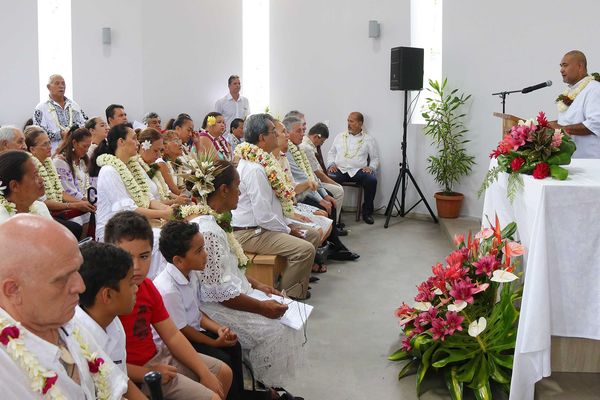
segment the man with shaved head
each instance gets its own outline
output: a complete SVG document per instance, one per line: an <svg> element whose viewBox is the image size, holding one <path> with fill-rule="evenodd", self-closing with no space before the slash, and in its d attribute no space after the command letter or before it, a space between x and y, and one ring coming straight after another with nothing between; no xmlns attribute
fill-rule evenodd
<svg viewBox="0 0 600 400"><path fill-rule="evenodd" d="M557 104L559 112L558 120L550 123L553 128L561 128L571 135L578 148L572 158L600 158L600 83L587 73L587 58L580 50L572 50L564 55L560 64L560 72L565 83L569 86L557 99Z"/></svg>
<svg viewBox="0 0 600 400"><path fill-rule="evenodd" d="M120 399L127 389L127 378L100 349L86 330L71 323L80 294L86 289L78 270L83 261L76 241L72 234L61 225L49 219L27 214L19 214L0 226L0 371L0 385L3 399L38 399L43 397L77 399L94 399L100 397L101 391L109 394L111 399Z"/></svg>
<svg viewBox="0 0 600 400"><path fill-rule="evenodd" d="M38 104L34 110L33 119L33 124L40 126L47 132L52 144L52 150L54 151L60 142L67 134L71 126L76 125L83 127L87 119L81 108L75 101L68 99L65 95L66 86L64 78L61 75L55 74L49 77L47 87L49 91L49 99Z"/></svg>

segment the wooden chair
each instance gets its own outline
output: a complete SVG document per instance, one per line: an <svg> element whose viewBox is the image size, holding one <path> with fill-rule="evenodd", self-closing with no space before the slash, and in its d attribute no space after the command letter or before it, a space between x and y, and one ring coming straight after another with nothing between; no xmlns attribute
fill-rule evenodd
<svg viewBox="0 0 600 400"><path fill-rule="evenodd" d="M363 193L363 189L361 185L357 183L353 182L345 182L340 185L344 187L345 188L353 188L357 189L356 212L356 222L360 221L362 208ZM339 211L342 213L343 209Z"/></svg>
<svg viewBox="0 0 600 400"><path fill-rule="evenodd" d="M287 259L284 257L276 255L264 255L249 253L245 253L251 261L251 265L246 269L246 276L254 278L260 282L273 287L277 284L280 276L287 266Z"/></svg>

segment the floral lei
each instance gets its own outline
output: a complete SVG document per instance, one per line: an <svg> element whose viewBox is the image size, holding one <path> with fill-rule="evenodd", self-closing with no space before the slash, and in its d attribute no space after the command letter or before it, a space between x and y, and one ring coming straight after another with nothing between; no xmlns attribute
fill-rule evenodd
<svg viewBox="0 0 600 400"><path fill-rule="evenodd" d="M275 193L281 204L284 216L290 217L294 214L293 203L293 198L295 194L292 184L279 163L274 157L255 145L246 142L236 146L235 154L241 159L260 164L264 169L271 187Z"/></svg>
<svg viewBox="0 0 600 400"><path fill-rule="evenodd" d="M291 153L296 164L304 171L307 176L309 181L314 181L314 175L306 154L298 148L298 146L294 144L291 140L288 140L288 149Z"/></svg>
<svg viewBox="0 0 600 400"><path fill-rule="evenodd" d="M142 157L138 157L138 161L142 168L154 183L156 184L161 200L167 200L171 198L171 193L163 177L162 173L159 169L158 164L154 163L152 165L148 165L143 159Z"/></svg>
<svg viewBox="0 0 600 400"><path fill-rule="evenodd" d="M344 157L348 159L353 158L357 155L361 148L364 142L366 132L362 131L363 136L359 141L356 146L353 153L350 153L350 149L348 147L348 141L349 133L345 131L342 135L344 148Z"/></svg>
<svg viewBox="0 0 600 400"><path fill-rule="evenodd" d="M57 400L66 400L66 397L60 391L56 385L58 378L58 374L54 371L46 369L40 364L35 355L29 352L22 338L22 334L26 334L27 330L22 327L20 323L9 319L0 317L0 342L4 347L8 355L28 376L31 382L31 388L34 392L41 393L42 396ZM74 337L82 351L83 356L86 360L95 385L97 399L109 399L111 394L108 379L109 367L102 358L98 357L96 353L91 353L87 344L82 338L77 327L73 332Z"/></svg>
<svg viewBox="0 0 600 400"><path fill-rule="evenodd" d="M10 202L2 195L2 191L0 189L0 206L4 207L10 216L12 216L16 214L16 206L14 203ZM29 213L37 215L38 214L38 210L36 205L35 202L29 207Z"/></svg>
<svg viewBox="0 0 600 400"><path fill-rule="evenodd" d="M35 156L31 155L32 160L36 166L39 176L43 179L46 197L51 200L63 203L63 188L59 176L53 163L49 157L45 159L43 165Z"/></svg>
<svg viewBox="0 0 600 400"><path fill-rule="evenodd" d="M150 203L149 188L147 183L144 177L145 173L135 157L133 157L129 160L127 165L115 156L110 154L102 154L97 159L98 166L102 167L108 164L117 170L125 186L127 191L138 207L148 208Z"/></svg>
<svg viewBox="0 0 600 400"><path fill-rule="evenodd" d="M238 260L238 267L241 269L247 267L250 261L244 252L241 246L233 233L233 229L231 225L231 213L229 212L221 214L216 213L211 207L206 204L199 204L197 205L183 205L176 208L174 212L175 218L181 220L191 216L210 215L214 217L218 224L225 232L229 246L236 256Z"/></svg>
<svg viewBox="0 0 600 400"><path fill-rule="evenodd" d="M58 116L58 114L55 106L52 102L52 100L49 100L48 105L49 111L51 115L53 120L56 124L57 127L62 131L68 130L71 125L72 127L73 121L73 111L72 107L69 103L65 105L65 109L68 108L69 110L69 119L66 127L59 123ZM59 134L60 136L60 131Z"/></svg>
<svg viewBox="0 0 600 400"><path fill-rule="evenodd" d="M586 76L577 87L572 90L568 88L561 94L556 98L557 107L559 112L565 112L573 102L575 99L587 86L592 80L600 81L600 73L595 72L590 75Z"/></svg>

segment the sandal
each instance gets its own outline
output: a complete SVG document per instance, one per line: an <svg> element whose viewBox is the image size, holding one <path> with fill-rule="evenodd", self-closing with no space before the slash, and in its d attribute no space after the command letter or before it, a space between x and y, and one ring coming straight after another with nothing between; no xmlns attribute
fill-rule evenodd
<svg viewBox="0 0 600 400"><path fill-rule="evenodd" d="M312 273L323 273L327 272L327 268L326 265L322 264L314 263L311 270Z"/></svg>

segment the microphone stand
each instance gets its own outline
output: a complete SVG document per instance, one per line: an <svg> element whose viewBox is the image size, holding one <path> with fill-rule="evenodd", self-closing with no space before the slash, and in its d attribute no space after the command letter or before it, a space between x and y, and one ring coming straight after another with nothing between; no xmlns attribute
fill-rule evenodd
<svg viewBox="0 0 600 400"><path fill-rule="evenodd" d="M492 93L493 96L499 96L501 99L502 107L502 111L503 115L505 113L506 105L506 99L507 95L514 93L520 93L523 91L521 90L515 90L511 91L501 91L503 92Z"/></svg>

